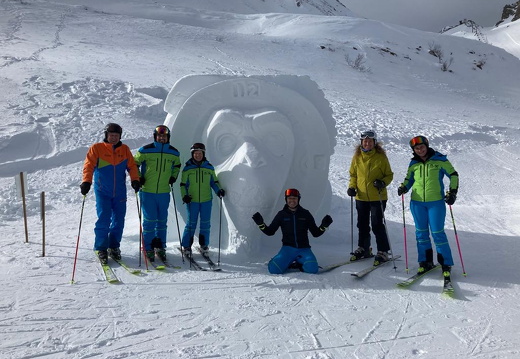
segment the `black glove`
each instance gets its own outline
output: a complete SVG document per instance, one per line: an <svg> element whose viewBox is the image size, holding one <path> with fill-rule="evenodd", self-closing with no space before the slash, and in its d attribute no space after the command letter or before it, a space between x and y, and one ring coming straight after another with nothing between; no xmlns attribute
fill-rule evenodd
<svg viewBox="0 0 520 359"><path fill-rule="evenodd" d="M457 191L456 189L452 189L446 193L445 200L446 204L451 205L455 204Z"/></svg>
<svg viewBox="0 0 520 359"><path fill-rule="evenodd" d="M192 197L189 195L185 195L183 198L183 202L187 204L188 204L192 201Z"/></svg>
<svg viewBox="0 0 520 359"><path fill-rule="evenodd" d="M170 186L174 184L176 182L176 178L172 176L169 178L169 184Z"/></svg>
<svg viewBox="0 0 520 359"><path fill-rule="evenodd" d="M257 212L253 214L252 218L256 224L260 226L261 225L264 223L264 220L262 216L259 212Z"/></svg>
<svg viewBox="0 0 520 359"><path fill-rule="evenodd" d="M348 188L347 191L348 196L352 197L356 196L357 192L356 189L351 187L352 188Z"/></svg>
<svg viewBox="0 0 520 359"><path fill-rule="evenodd" d="M386 187L386 185L384 181L377 179L373 182L374 187L375 187L380 191Z"/></svg>
<svg viewBox="0 0 520 359"><path fill-rule="evenodd" d="M131 187L133 188L136 193L140 190L141 186L141 185L140 181L136 180L133 180L131 183Z"/></svg>
<svg viewBox="0 0 520 359"><path fill-rule="evenodd" d="M145 177L140 177L139 179L141 186L144 186L145 182L146 182Z"/></svg>
<svg viewBox="0 0 520 359"><path fill-rule="evenodd" d="M400 196L408 192L407 188L403 185L400 185L397 192L399 196Z"/></svg>
<svg viewBox="0 0 520 359"><path fill-rule="evenodd" d="M82 182L80 185L81 194L85 196L89 191L91 187L91 183L89 182Z"/></svg>
<svg viewBox="0 0 520 359"><path fill-rule="evenodd" d="M322 220L320 227L323 231L327 229L333 221L332 217L330 215L326 215Z"/></svg>
<svg viewBox="0 0 520 359"><path fill-rule="evenodd" d="M217 196L220 198L224 197L225 195L225 190L221 189L217 192Z"/></svg>

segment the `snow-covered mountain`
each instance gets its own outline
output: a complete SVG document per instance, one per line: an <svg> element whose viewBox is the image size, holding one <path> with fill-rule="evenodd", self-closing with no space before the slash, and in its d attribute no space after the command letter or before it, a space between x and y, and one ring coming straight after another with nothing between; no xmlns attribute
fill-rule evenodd
<svg viewBox="0 0 520 359"><path fill-rule="evenodd" d="M435 2L447 19L432 9L423 22L435 20L435 28L422 31L405 24L418 8L379 3L378 10L388 10L387 23L365 16L376 9L370 1L314 1L90 0L39 0L0 1L0 106L3 115L0 124L0 269L2 284L0 346L3 358L306 358L516 358L519 354L519 317L515 303L520 291L516 270L520 206L515 190L520 184L515 170L520 164L518 153L520 94L517 20L495 25L506 2L499 4L492 22L485 24L473 15L490 5L486 2L465 8L472 12L452 19L454 3ZM162 272L144 270L140 277L113 265L121 285L108 285L92 252L95 203L92 193L84 201L79 191L82 163L89 145L100 140L105 123L115 121L123 126L123 140L133 151L152 140L153 127L165 121L164 105L169 90L180 79L189 74L227 76L303 76L316 83L329 105L338 130L328 176L332 192L329 213L335 221L325 235L310 242L321 266L345 260L355 244L350 220L356 220L346 193L350 160L361 130L375 129L387 150L394 174L385 216L394 254L402 257L358 281L349 274L371 263L353 263L319 276L293 272L280 276L267 275L266 263L280 247L280 235L250 238L259 249L254 253L218 250L218 223L213 222L212 257L221 261L222 273L190 271L175 249L178 237L174 222L170 227L168 257L182 269ZM429 137L432 147L448 155L461 178L459 196L445 224L454 256L455 300L440 297L441 274L432 274L406 291L394 286L417 268L413 219L395 190L404 177L411 155L408 139L419 134ZM132 267L139 267L139 224L135 194L129 190L122 250L125 261ZM13 177L23 170L28 174L27 206L29 243L25 243L23 212ZM476 41L470 28L453 34L436 31L465 18L479 23L487 41ZM42 257L42 229L39 198L44 191L46 200L45 253ZM307 206L313 193L302 193L302 206ZM182 132L171 134L174 146ZM75 264L75 285L69 284Z"/></svg>

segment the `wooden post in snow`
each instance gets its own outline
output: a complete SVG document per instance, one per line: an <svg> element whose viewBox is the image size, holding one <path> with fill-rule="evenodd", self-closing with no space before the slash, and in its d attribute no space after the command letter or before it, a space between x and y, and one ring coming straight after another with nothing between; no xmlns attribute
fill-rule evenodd
<svg viewBox="0 0 520 359"><path fill-rule="evenodd" d="M23 172L20 172L20 185L22 201L23 211L24 222L25 232L25 242L28 243L28 234L27 213L26 207L25 192L25 185L24 176Z"/></svg>
<svg viewBox="0 0 520 359"><path fill-rule="evenodd" d="M45 192L41 192L41 211L42 231L42 257L45 257Z"/></svg>

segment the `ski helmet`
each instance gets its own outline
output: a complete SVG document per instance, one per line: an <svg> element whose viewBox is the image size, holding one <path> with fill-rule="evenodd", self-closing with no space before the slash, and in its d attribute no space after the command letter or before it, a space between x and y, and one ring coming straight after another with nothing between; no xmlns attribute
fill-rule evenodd
<svg viewBox="0 0 520 359"><path fill-rule="evenodd" d="M415 146L423 144L426 145L427 148L429 148L429 143L428 139L424 136L420 135L422 136L417 136L411 139L409 142L410 147L413 149Z"/></svg>
<svg viewBox="0 0 520 359"><path fill-rule="evenodd" d="M169 143L171 135L169 128L167 126L163 125L158 125L155 129L153 134L154 138L154 141L157 141L157 134L163 134L167 135L167 139Z"/></svg>
<svg viewBox="0 0 520 359"><path fill-rule="evenodd" d="M374 140L374 144L377 143L377 135L375 131L371 130L366 130L361 133L360 137L361 143L364 139L369 138Z"/></svg>
<svg viewBox="0 0 520 359"><path fill-rule="evenodd" d="M298 200L302 199L301 198L300 192L296 189L294 188L290 188L285 191L285 200L287 200L287 197L298 197Z"/></svg>
<svg viewBox="0 0 520 359"><path fill-rule="evenodd" d="M120 137L122 136L122 130L121 126L115 123L109 123L105 126L104 130L105 140L107 140L108 133L119 133Z"/></svg>
<svg viewBox="0 0 520 359"><path fill-rule="evenodd" d="M206 149L204 144L202 143L196 143L191 146L190 152L193 154L193 152L199 150L203 151L204 155Z"/></svg>

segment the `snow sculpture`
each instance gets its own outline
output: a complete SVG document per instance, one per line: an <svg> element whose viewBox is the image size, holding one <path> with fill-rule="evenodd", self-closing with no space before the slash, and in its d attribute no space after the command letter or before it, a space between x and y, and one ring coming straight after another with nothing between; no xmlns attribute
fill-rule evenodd
<svg viewBox="0 0 520 359"><path fill-rule="evenodd" d="M221 249L235 253L240 247L249 251L256 250L258 245L266 245L268 240L279 247L281 242L264 237L251 219L252 213L259 211L268 223L284 203L283 190L293 187L299 189L302 194L302 205L319 218L330 209L331 191L328 179L330 157L333 153L336 135L335 123L329 104L315 82L304 76L259 76L243 77L208 75L194 75L182 78L172 88L165 102L165 110L168 114L164 123L172 130L171 143L180 151L182 165L190 158L189 147L197 141L206 144L206 157L214 166L222 186L226 190L221 209L218 197L214 199L210 245L214 248L218 246L219 234L221 241ZM178 181L174 190L181 232L187 212L181 202ZM170 233L173 233L175 215L170 217Z"/></svg>

